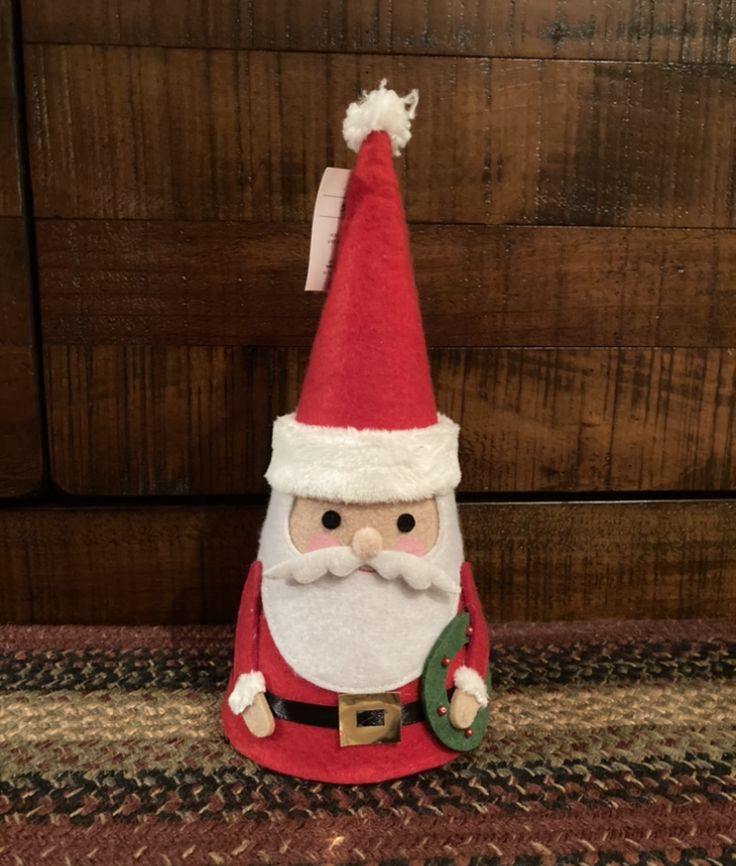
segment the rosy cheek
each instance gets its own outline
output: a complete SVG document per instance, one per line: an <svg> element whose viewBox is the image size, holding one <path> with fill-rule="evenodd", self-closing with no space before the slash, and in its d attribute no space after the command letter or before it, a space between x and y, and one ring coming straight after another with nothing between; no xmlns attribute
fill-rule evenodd
<svg viewBox="0 0 736 866"><path fill-rule="evenodd" d="M318 532L308 540L306 550L309 552L333 546L338 546L338 542L332 534L325 532Z"/></svg>
<svg viewBox="0 0 736 866"><path fill-rule="evenodd" d="M425 548L421 541L415 538L406 537L399 540L395 545L394 549L400 551L408 553L417 556L422 556L425 552Z"/></svg>

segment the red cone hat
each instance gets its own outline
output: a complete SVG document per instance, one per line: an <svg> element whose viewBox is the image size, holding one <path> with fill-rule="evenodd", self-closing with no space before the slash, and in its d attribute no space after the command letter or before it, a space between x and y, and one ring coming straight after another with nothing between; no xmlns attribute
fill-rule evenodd
<svg viewBox="0 0 736 866"><path fill-rule="evenodd" d="M350 106L342 128L347 144L359 153L348 183L333 273L296 413L278 418L274 425L273 456L266 477L273 488L305 497L351 502L414 501L454 490L460 476L457 454L458 425L437 413L412 265L407 228L392 156L398 156L411 136L410 127L418 99L417 90L403 97L385 88L385 79L378 88Z"/></svg>
<svg viewBox="0 0 736 866"><path fill-rule="evenodd" d="M306 424L357 428L404 429L430 426L438 421L408 243L407 230L392 160L390 136L384 131L372 131L362 144L347 190L336 261L296 416L297 420Z"/></svg>

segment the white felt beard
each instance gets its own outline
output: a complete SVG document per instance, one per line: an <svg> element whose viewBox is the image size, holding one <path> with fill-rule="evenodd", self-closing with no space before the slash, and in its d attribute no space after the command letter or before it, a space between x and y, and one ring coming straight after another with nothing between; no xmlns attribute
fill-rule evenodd
<svg viewBox="0 0 736 866"><path fill-rule="evenodd" d="M401 580L388 581L373 573L358 571L341 578L326 576L313 583L303 585L290 580L264 578L262 586L263 608L274 642L285 660L295 672L311 683L333 691L346 693L377 692L396 689L419 676L432 645L457 610L463 549L454 493L436 497L439 519L439 532L436 544L424 557L439 566L456 583L457 591L447 592L436 588L415 590ZM288 521L293 499L292 495L273 490L261 535L258 557L265 570L299 554L289 536Z"/></svg>

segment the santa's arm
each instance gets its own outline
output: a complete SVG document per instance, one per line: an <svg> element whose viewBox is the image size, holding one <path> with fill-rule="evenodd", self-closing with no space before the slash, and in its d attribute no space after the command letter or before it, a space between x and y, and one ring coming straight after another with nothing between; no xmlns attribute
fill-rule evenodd
<svg viewBox="0 0 736 866"><path fill-rule="evenodd" d="M474 697L481 706L488 705L488 693L485 682L489 661L489 642L488 631L481 604L474 581L470 563L464 562L461 571L462 611L467 612L470 618L469 639L465 649L465 663L454 672L454 683L457 689Z"/></svg>
<svg viewBox="0 0 736 866"><path fill-rule="evenodd" d="M235 684L228 698L228 705L233 713L239 714L252 704L258 694L265 692L265 681L258 665L259 624L261 611L261 589L262 567L260 562L256 561L250 567L241 598L236 630L233 668Z"/></svg>

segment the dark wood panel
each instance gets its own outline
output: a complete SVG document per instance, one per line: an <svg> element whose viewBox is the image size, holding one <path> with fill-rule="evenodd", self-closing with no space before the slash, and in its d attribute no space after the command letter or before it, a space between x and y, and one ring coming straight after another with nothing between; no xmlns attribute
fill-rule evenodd
<svg viewBox="0 0 736 866"><path fill-rule="evenodd" d="M385 75L398 90L418 86L422 99L407 157L395 163L405 190L407 217L414 222L467 223L539 223L648 226L727 227L733 224L736 100L736 67L469 58L255 52L189 49L32 45L25 50L36 215L92 218L221 219L262 221L309 220L319 178L326 164L352 164L339 132L345 109L361 88L371 88Z"/></svg>
<svg viewBox="0 0 736 866"><path fill-rule="evenodd" d="M467 555L472 562L487 616L493 621L663 617L736 616L736 505L724 501L716 502L462 505L461 512ZM0 511L0 621L54 623L222 622L234 620L243 579L254 553L265 506L153 506L115 508L31 508Z"/></svg>
<svg viewBox="0 0 736 866"><path fill-rule="evenodd" d="M736 357L732 349L502 349L435 349L431 354L439 407L463 426L461 457L464 475L462 489L469 491L682 490L732 489L736 484L733 431L736 402ZM51 345L45 351L53 479L67 492L82 494L154 494L233 493L265 490L263 478L269 456L270 427L274 416L294 409L307 350L216 347L91 347Z"/></svg>
<svg viewBox="0 0 736 866"><path fill-rule="evenodd" d="M495 60L492 66L492 121L491 186L493 221L607 225L728 226L733 224L735 142L731 134L736 118L736 69L731 67L696 67L643 64Z"/></svg>
<svg viewBox="0 0 736 866"><path fill-rule="evenodd" d="M487 614L493 620L536 620L713 616L734 617L736 608L736 504L725 502L688 502L531 504L462 506L461 519L467 541L467 554L475 564Z"/></svg>
<svg viewBox="0 0 736 866"><path fill-rule="evenodd" d="M529 491L622 490L700 490L734 488L734 415L736 411L736 357L731 349L600 349L546 349L442 350L434 353L433 366L440 407L463 426L461 450L465 490Z"/></svg>
<svg viewBox="0 0 736 866"><path fill-rule="evenodd" d="M57 43L100 43L145 45L251 47L251 0L138 0L111 4L108 0L86 0L82 6L72 0L21 0L24 40Z"/></svg>
<svg viewBox="0 0 736 866"><path fill-rule="evenodd" d="M30 323L31 305L28 281L28 268L26 254L24 226L21 218L0 217L0 308L0 346L26 348L30 345Z"/></svg>
<svg viewBox="0 0 736 866"><path fill-rule="evenodd" d="M736 346L736 232L725 230L444 226L419 224L409 227L417 281L420 288L428 340L433 346ZM37 221L37 239L45 341L52 343L92 345L144 343L178 345L310 345L324 296L303 292L309 249L309 224L140 221Z"/></svg>
<svg viewBox="0 0 736 866"><path fill-rule="evenodd" d="M15 127L15 105L14 80L12 64L12 35L11 0L0 0L0 216L20 216L21 210L18 165Z"/></svg>
<svg viewBox="0 0 736 866"><path fill-rule="evenodd" d="M322 51L476 55L702 62L733 62L732 38L736 21L732 7L714 0L642 4L636 0L569 0L565 4L519 0L515 3L457 0L431 4L423 0L352 0L348 3L319 0L264 0L208 2L204 0L143 0L113 5L105 0L87 0L82 8L72 0L23 0L24 38L32 41L259 48Z"/></svg>
<svg viewBox="0 0 736 866"><path fill-rule="evenodd" d="M40 433L40 417L30 312L31 297L20 189L20 171L16 133L17 87L13 64L13 32L10 0L0 0L0 275L0 422L0 498L26 494L37 489L41 482L42 468Z"/></svg>
<svg viewBox="0 0 736 866"><path fill-rule="evenodd" d="M13 497L33 492L39 488L43 474L41 449L40 412L31 323L31 301L24 228L22 218L0 218L0 360L0 497Z"/></svg>
<svg viewBox="0 0 736 866"><path fill-rule="evenodd" d="M299 360L289 351L280 357L283 367L279 370L271 353L245 349L209 348L101 347L90 350L82 347L48 346L44 349L52 479L67 493L107 495L229 493L266 489L263 479L270 447L270 422L277 413L276 406L287 406L297 387L291 380L301 374L294 366Z"/></svg>
<svg viewBox="0 0 736 866"><path fill-rule="evenodd" d="M635 0L568 0L564 4L531 0L503 4L492 0L446 0L437 4L421 0L383 0L344 4L313 1L294 3L284 0L275 3L256 0L252 5L252 46L259 48L358 52L365 51L517 57L682 61L693 62L732 62L734 58L730 42L736 23L735 11L715 2L641 4Z"/></svg>
<svg viewBox="0 0 736 866"><path fill-rule="evenodd" d="M0 497L12 497L29 493L41 486L42 467L39 400L30 316L30 288L27 267L25 237L22 218L2 217L0 221L0 358Z"/></svg>
<svg viewBox="0 0 736 866"><path fill-rule="evenodd" d="M39 489L42 479L42 461L39 425L39 411L33 354L29 348L0 345L0 497L15 497L31 493Z"/></svg>
<svg viewBox="0 0 736 866"><path fill-rule="evenodd" d="M57 214L166 217L175 214L217 219L244 217L252 212L252 185L249 180L254 156L250 138L267 136L270 123L253 124L249 103L248 55L244 53L113 49L78 47L27 47L25 53L31 165L36 216Z"/></svg>
<svg viewBox="0 0 736 866"><path fill-rule="evenodd" d="M78 622L218 622L232 619L237 610L237 599L256 545L263 509L206 507L83 508L70 506L63 508L47 508L0 510L0 560L5 579L0 583L0 621L51 623Z"/></svg>

